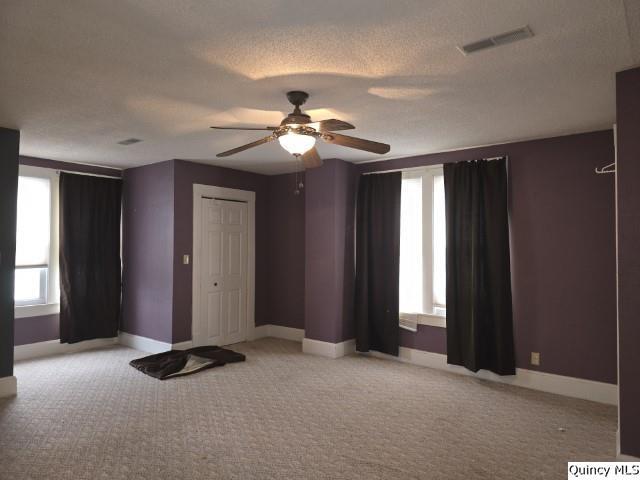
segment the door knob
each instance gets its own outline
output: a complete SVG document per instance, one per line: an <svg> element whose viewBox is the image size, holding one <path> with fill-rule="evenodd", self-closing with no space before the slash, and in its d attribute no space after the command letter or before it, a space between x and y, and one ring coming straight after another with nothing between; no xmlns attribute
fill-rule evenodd
<svg viewBox="0 0 640 480"><path fill-rule="evenodd" d="M216 282L215 281L214 286L218 286L218 283Z"/></svg>

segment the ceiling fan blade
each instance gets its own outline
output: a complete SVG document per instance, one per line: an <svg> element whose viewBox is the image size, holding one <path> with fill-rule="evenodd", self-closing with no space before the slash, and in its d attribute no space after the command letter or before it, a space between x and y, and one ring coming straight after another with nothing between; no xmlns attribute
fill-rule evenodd
<svg viewBox="0 0 640 480"><path fill-rule="evenodd" d="M226 127L212 126L209 128L213 129L232 130L258 130L262 131L264 130L268 130L272 131L277 129L277 127Z"/></svg>
<svg viewBox="0 0 640 480"><path fill-rule="evenodd" d="M243 151L275 140L275 135L271 135L261 139L245 145L223 152L216 155L218 157L224 157L232 155Z"/></svg>
<svg viewBox="0 0 640 480"><path fill-rule="evenodd" d="M390 152L390 146L387 144L353 137L330 132L322 135L322 139L328 143L334 144L342 146L366 151L379 154L384 154Z"/></svg>
<svg viewBox="0 0 640 480"><path fill-rule="evenodd" d="M351 124L340 120L334 119L330 119L326 120L322 120L317 122L313 122L307 125L313 127L316 131L325 132L354 129L356 127Z"/></svg>
<svg viewBox="0 0 640 480"><path fill-rule="evenodd" d="M315 168L321 166L323 162L318 153L316 147L312 148L302 155L301 159L302 159L305 169Z"/></svg>

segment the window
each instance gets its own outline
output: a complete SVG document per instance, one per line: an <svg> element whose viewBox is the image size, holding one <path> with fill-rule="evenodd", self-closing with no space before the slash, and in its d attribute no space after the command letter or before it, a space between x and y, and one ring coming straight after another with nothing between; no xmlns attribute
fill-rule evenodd
<svg viewBox="0 0 640 480"><path fill-rule="evenodd" d="M401 199L400 277L400 305L401 319L412 318L416 323L439 326L445 326L444 318L446 313L446 233L444 187L444 179L441 165L412 171L403 172Z"/></svg>
<svg viewBox="0 0 640 480"><path fill-rule="evenodd" d="M57 176L53 170L21 166L18 183L15 284L14 297L16 308L16 317L20 317L53 313L57 311L59 302L58 283L57 216Z"/></svg>

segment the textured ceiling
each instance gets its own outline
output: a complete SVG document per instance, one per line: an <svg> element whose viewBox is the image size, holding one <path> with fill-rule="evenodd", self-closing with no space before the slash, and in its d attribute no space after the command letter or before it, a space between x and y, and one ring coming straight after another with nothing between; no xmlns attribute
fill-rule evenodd
<svg viewBox="0 0 640 480"><path fill-rule="evenodd" d="M391 144L391 152L384 157L325 144L318 147L322 156L354 161L399 157L492 143L607 128L615 121L615 72L640 62L639 0L320 0L221 0L205 2L197 0L68 0L60 3L44 0L1 0L0 5L0 125L22 130L21 154L60 160L123 167L142 165L174 158L188 159L263 173L280 173L296 169L293 159L274 142L225 159L215 159L215 153L258 139L262 133L210 131L208 125L276 125L290 108L283 93L293 88L311 92L307 107L315 120L334 117L356 124L354 135ZM529 24L536 37L465 57L455 46ZM145 141L126 147L116 143L132 136Z"/></svg>

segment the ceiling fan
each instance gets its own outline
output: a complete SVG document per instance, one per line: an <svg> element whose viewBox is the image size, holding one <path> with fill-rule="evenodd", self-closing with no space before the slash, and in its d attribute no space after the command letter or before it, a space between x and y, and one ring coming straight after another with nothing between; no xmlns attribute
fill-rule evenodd
<svg viewBox="0 0 640 480"><path fill-rule="evenodd" d="M335 133L335 131L354 129L355 127L349 123L335 119L323 120L316 122L312 122L311 117L300 110L300 106L304 104L309 97L308 93L301 91L291 91L286 94L289 101L295 107L292 113L282 120L280 126L259 128L225 127L212 126L213 129L238 130L266 130L272 132L269 136L239 147L217 154L217 157L226 157L257 146L268 143L277 139L282 147L297 158L301 158L305 168L312 168L322 166L322 161L315 147L316 140L320 139L328 143L384 155L389 152L390 146L386 144Z"/></svg>

